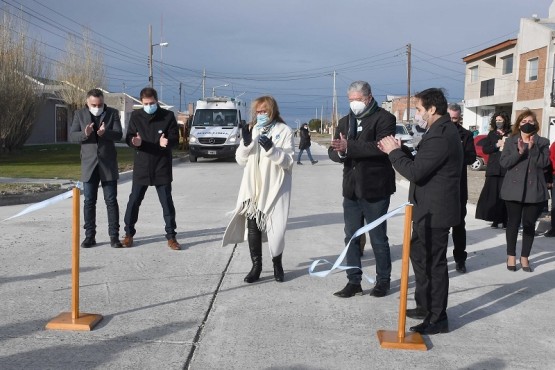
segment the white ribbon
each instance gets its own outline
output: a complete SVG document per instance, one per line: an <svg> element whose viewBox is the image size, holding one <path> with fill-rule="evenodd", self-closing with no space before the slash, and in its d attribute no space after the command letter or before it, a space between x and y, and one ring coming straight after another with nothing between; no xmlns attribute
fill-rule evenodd
<svg viewBox="0 0 555 370"><path fill-rule="evenodd" d="M325 259L319 259L314 261L311 265L308 270L310 276L325 277L331 273L335 269L341 270L354 269L360 269L369 283L374 284L375 279L365 274L361 267L355 266L340 266L343 261L352 241L359 236L371 230L396 214L402 211L406 205L410 204L410 202L405 202L405 203L394 209L369 224L362 227L356 231L347 244L336 260L333 264ZM317 272L313 270L322 262L333 266L331 269Z"/></svg>
<svg viewBox="0 0 555 370"><path fill-rule="evenodd" d="M71 190L66 192L32 205L24 209L15 215L10 217L3 220L4 221L19 217L28 213L34 212L34 211L45 208L61 201L72 197L73 190ZM82 189L82 183L80 182L75 183L75 187Z"/></svg>

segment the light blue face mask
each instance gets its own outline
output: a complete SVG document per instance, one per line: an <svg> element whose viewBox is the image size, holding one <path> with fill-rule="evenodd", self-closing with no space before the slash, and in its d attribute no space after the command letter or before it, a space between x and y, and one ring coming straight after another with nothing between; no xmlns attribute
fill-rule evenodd
<svg viewBox="0 0 555 370"><path fill-rule="evenodd" d="M155 113L158 107L157 103L152 105L143 105L143 109L147 114L151 114Z"/></svg>
<svg viewBox="0 0 555 370"><path fill-rule="evenodd" d="M258 114L257 116L257 120L256 127L259 128L263 127L264 126L269 122L269 118L268 114L264 113L265 114Z"/></svg>

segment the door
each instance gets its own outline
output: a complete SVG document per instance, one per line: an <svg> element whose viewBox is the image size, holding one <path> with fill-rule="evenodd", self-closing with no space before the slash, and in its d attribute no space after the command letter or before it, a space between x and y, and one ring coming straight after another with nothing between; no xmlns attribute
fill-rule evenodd
<svg viewBox="0 0 555 370"><path fill-rule="evenodd" d="M55 110L56 134L56 142L68 142L68 110L66 106L56 105Z"/></svg>

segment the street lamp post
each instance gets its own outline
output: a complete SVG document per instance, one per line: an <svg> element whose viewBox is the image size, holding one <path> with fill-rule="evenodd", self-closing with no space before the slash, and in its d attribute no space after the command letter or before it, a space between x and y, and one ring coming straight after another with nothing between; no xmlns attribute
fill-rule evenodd
<svg viewBox="0 0 555 370"><path fill-rule="evenodd" d="M212 88L212 97L216 96L215 95L215 89L221 87L226 87L230 85L226 83L226 84L216 86Z"/></svg>
<svg viewBox="0 0 555 370"><path fill-rule="evenodd" d="M149 79L150 87L154 87L153 80L153 47L156 46L165 47L169 45L169 43L168 42L164 42L153 44L152 41L152 27L153 26L149 25Z"/></svg>

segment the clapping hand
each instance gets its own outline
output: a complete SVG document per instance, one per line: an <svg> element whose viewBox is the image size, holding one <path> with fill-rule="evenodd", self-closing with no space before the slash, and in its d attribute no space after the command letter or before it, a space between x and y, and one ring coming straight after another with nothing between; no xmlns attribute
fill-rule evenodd
<svg viewBox="0 0 555 370"><path fill-rule="evenodd" d="M331 145L334 151L339 152L345 153L347 149L347 141L342 133L340 133L340 137L341 138L332 140Z"/></svg>
<svg viewBox="0 0 555 370"><path fill-rule="evenodd" d="M395 137L391 135L383 138L379 141L377 145L380 150L385 153L388 154L392 151L396 149L401 148L401 144L400 140L395 138Z"/></svg>
<svg viewBox="0 0 555 370"><path fill-rule="evenodd" d="M103 135L105 132L106 131L104 122L103 121L100 127L97 132L98 137L99 136L103 136Z"/></svg>
<svg viewBox="0 0 555 370"><path fill-rule="evenodd" d="M533 146L535 142L534 141L534 137L533 135L529 137L528 149L530 150Z"/></svg>
<svg viewBox="0 0 555 370"><path fill-rule="evenodd" d="M252 141L252 131L253 130L249 129L249 125L245 125L241 128L243 140L245 146L249 146Z"/></svg>
<svg viewBox="0 0 555 370"><path fill-rule="evenodd" d="M525 149L525 145L522 139L523 138L519 138L517 143L518 153L522 155L524 153Z"/></svg>
<svg viewBox="0 0 555 370"><path fill-rule="evenodd" d="M94 124L92 121L89 125L85 126L85 134L88 138L94 130Z"/></svg>
<svg viewBox="0 0 555 370"><path fill-rule="evenodd" d="M266 152L272 148L273 144L272 139L269 137L265 135L261 135L259 138L258 142Z"/></svg>

